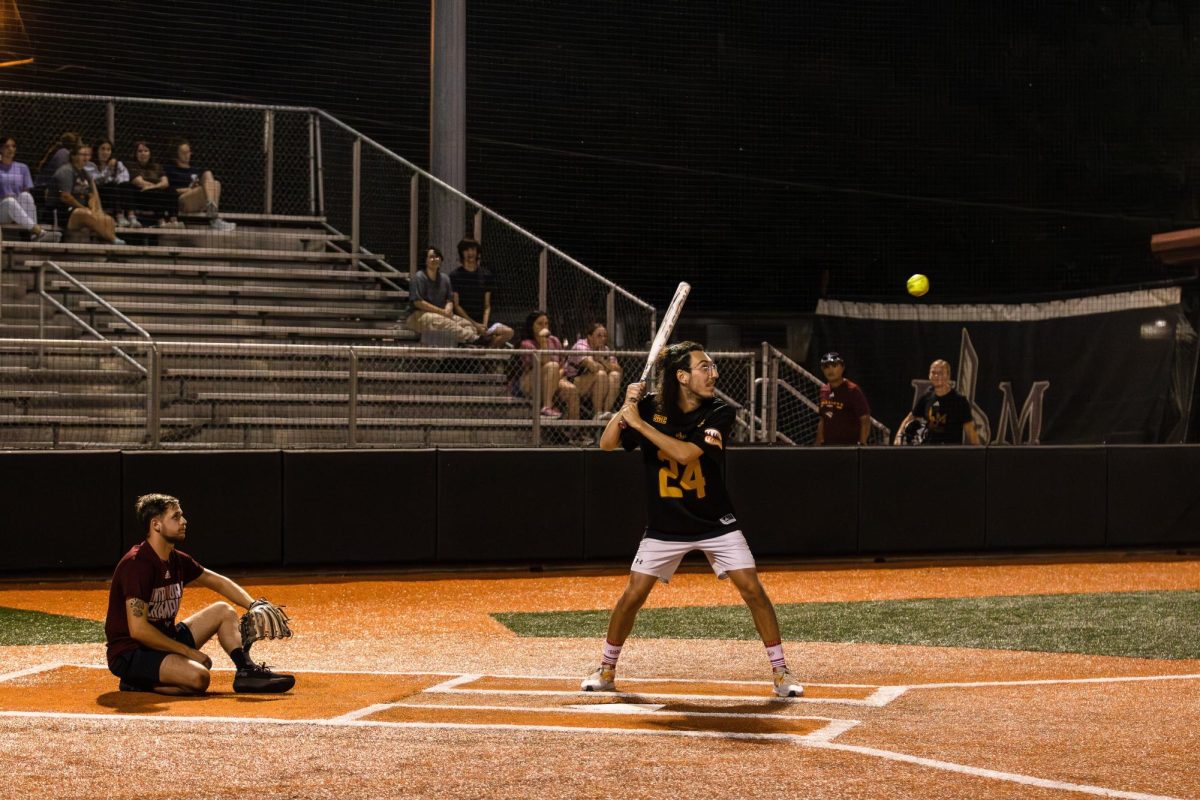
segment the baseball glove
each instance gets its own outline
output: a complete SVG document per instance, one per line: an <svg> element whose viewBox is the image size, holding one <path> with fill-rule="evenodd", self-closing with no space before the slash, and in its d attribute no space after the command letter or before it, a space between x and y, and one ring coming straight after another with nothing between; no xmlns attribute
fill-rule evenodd
<svg viewBox="0 0 1200 800"><path fill-rule="evenodd" d="M243 649L248 649L250 645L261 639L284 639L292 636L288 616L281 607L277 606L265 599L260 599L253 602L246 613L241 617L239 625Z"/></svg>

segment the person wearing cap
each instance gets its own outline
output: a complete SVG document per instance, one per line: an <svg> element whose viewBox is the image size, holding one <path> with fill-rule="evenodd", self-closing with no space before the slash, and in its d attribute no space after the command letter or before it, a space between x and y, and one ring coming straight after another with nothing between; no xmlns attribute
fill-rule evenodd
<svg viewBox="0 0 1200 800"><path fill-rule="evenodd" d="M816 445L866 445L871 429L871 414L868 402L860 387L855 383L844 378L845 360L836 352L828 352L821 357L820 364L826 383L820 387L819 418L816 436Z"/></svg>

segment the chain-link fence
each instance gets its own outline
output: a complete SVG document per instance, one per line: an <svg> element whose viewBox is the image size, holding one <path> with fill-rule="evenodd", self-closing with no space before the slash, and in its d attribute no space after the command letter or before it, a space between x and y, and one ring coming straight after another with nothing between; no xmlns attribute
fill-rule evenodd
<svg viewBox="0 0 1200 800"><path fill-rule="evenodd" d="M820 393L824 381L813 374L771 345L764 343L762 354L763 389L760 422L761 441L774 444L799 445L811 445L815 443L820 414ZM888 445L892 443L890 429L872 417L868 445Z"/></svg>
<svg viewBox="0 0 1200 800"><path fill-rule="evenodd" d="M0 448L351 448L452 446L591 446L623 399L627 384L640 376L646 352L621 350L606 353L595 370L577 350L550 351L381 347L0 339ZM756 359L748 353L712 353L720 371L719 396L736 410L735 442L752 442Z"/></svg>
<svg viewBox="0 0 1200 800"><path fill-rule="evenodd" d="M18 142L18 160L28 164L38 186L34 191L42 224L57 226L71 243L107 242L86 230L67 230L68 209L60 207L51 170L42 164L59 149L65 134L72 131L88 144L110 139L114 157L128 167L137 164L136 141L149 144L150 160L164 166L176 159L179 140L190 142L192 171L203 196L174 205L173 186L163 200L119 184L97 183L102 203L117 225L115 236L143 249L129 253L154 258L158 246L169 245L185 257L196 248L218 249L232 259L253 255L262 261L277 253L281 262L298 252L320 252L355 269L412 274L423 267L426 246L437 246L445 255L443 270L451 273L458 264L457 243L466 237L481 242L482 265L493 281L492 317L519 331L521 321L534 308L548 311L562 339L582 335L591 319L606 323L616 347L644 347L654 332L655 308L324 112L307 108L14 92L0 92L0 131ZM216 210L237 228L209 223L207 200L214 200ZM6 225L6 244L29 235ZM219 186L210 186L202 175L208 169Z"/></svg>

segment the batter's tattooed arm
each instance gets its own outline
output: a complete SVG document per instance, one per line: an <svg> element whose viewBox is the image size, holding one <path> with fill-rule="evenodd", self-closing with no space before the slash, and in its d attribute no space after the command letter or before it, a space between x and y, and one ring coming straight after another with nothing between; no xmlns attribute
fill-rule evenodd
<svg viewBox="0 0 1200 800"><path fill-rule="evenodd" d="M131 598L127 600L127 605L132 616L140 618L145 616L147 605L145 601L138 598Z"/></svg>

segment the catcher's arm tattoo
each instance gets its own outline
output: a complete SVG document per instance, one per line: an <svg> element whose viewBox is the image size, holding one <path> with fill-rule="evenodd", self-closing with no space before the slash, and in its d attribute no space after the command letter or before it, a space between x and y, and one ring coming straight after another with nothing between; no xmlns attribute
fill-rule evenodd
<svg viewBox="0 0 1200 800"><path fill-rule="evenodd" d="M127 601L127 606L131 615L134 617L140 618L145 617L147 609L147 602L139 598L129 598Z"/></svg>

